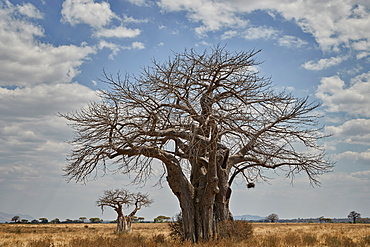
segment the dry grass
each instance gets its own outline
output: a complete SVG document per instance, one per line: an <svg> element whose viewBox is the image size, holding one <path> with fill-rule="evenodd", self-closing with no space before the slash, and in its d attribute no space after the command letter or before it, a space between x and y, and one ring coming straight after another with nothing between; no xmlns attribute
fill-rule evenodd
<svg viewBox="0 0 370 247"><path fill-rule="evenodd" d="M0 247L51 247L89 247L140 246L147 247L194 246L188 242L176 242L169 237L169 228L167 224L143 223L141 224L133 224L133 234L118 235L114 233L115 228L115 224L42 224L38 225L26 224L0 224ZM338 247L342 246L355 247L370 246L370 224L296 224L290 223L286 224L280 223L271 224L267 223L253 223L253 236L243 242L234 242L230 240L222 240L209 243L198 244L197 246L218 246L220 247L225 246L229 247L238 246L268 247L293 246L333 246Z"/></svg>
<svg viewBox="0 0 370 247"><path fill-rule="evenodd" d="M257 224L253 224L254 228L254 235L248 246L333 246L338 247L342 246L355 247L370 246L370 224L355 224L357 225L349 224L313 224L289 223L285 224L281 223L265 223ZM256 244L253 245L252 240Z"/></svg>

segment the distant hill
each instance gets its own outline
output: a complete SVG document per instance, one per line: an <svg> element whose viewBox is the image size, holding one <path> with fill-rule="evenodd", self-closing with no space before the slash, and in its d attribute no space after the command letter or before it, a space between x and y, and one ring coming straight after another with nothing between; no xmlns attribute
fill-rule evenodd
<svg viewBox="0 0 370 247"><path fill-rule="evenodd" d="M248 220L256 221L263 220L267 217L261 217L256 215L252 215L246 214L248 215L234 216L235 221L236 220L245 220L250 221Z"/></svg>
<svg viewBox="0 0 370 247"><path fill-rule="evenodd" d="M35 219L35 218L29 215L19 214L10 214L2 212L0 212L0 223L11 222L11 219L15 216L19 216L21 221L21 219L26 219L30 221L34 219Z"/></svg>

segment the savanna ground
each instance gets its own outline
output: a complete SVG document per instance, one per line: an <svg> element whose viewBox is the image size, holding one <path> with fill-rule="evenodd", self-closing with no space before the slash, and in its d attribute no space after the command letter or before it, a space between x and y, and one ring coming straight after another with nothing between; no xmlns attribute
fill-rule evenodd
<svg viewBox="0 0 370 247"><path fill-rule="evenodd" d="M0 224L0 247L45 247L87 247L142 246L142 247L193 246L191 243L175 240L169 236L170 232L168 224L164 223L138 223L133 225L133 230L132 234L124 234L118 235L114 233L116 224L41 224L37 225L29 224ZM208 243L200 243L195 246L217 246L221 247L225 246L229 247L236 246L258 247L301 246L333 246L337 247L344 246L352 247L361 246L370 246L370 224L336 224L332 223L318 224L310 223L306 224L300 223L296 224L292 223L252 223L253 233L248 239L238 242L230 239L226 239L215 241Z"/></svg>

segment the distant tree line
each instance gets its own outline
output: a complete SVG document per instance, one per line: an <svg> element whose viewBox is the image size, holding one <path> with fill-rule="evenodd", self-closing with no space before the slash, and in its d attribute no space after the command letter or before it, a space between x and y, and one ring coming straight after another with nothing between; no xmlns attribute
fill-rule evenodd
<svg viewBox="0 0 370 247"><path fill-rule="evenodd" d="M64 220L66 221L61 221L57 218L49 221L47 218L39 218L39 220L33 219L35 220L30 221L26 219L22 219L18 216L14 216L11 220L13 223L34 224L46 224L50 223L53 224L66 223L70 224L77 223L103 223L103 219L97 217L93 218L90 218L88 222L86 217L81 217L75 220L69 219ZM301 218L288 220L280 220L277 214L273 213L269 215L264 219L256 222L270 222L272 223L280 221L281 222L292 222L323 223L348 223L348 221L344 221L344 219L333 219L322 216L318 218L302 219ZM160 223L168 223L174 220L170 217L159 215L152 220L154 221L145 221L145 218L143 217L134 216L132 222L135 223L145 223L149 222ZM361 214L355 211L351 211L347 217L347 218L351 220L349 223L370 223L370 218L361 218ZM110 223L117 223L116 219L115 221L110 221Z"/></svg>
<svg viewBox="0 0 370 247"><path fill-rule="evenodd" d="M30 221L26 219L22 219L18 216L14 216L11 220L11 222L15 223L24 224L59 224L90 223L103 223L103 219L96 217L90 218L88 222L86 217L81 217L78 219L73 220L71 219L67 219L63 221L59 220L59 218L56 218L49 221L47 218L43 217L38 219L34 219ZM144 223L148 222L161 223L165 223L170 221L172 217L162 216L164 215L159 215L152 220L154 221L145 221L145 218L140 216L134 216L132 222L135 223ZM118 223L116 222L118 221L114 220L113 221L109 221L109 223Z"/></svg>
<svg viewBox="0 0 370 247"><path fill-rule="evenodd" d="M279 222L277 221L287 223L287 222L316 223L354 223L352 224L361 223L370 223L370 218L361 218L361 214L355 211L351 211L347 217L347 218L351 220L349 221L344 218L337 219L333 219L326 217L322 216L318 218L313 218L305 219L301 218L295 219L287 219L279 220L279 218L277 214L273 213L269 215L264 219L255 221L251 220L249 221L254 222L272 222L270 223Z"/></svg>
<svg viewBox="0 0 370 247"><path fill-rule="evenodd" d="M56 218L49 221L47 218L43 217L38 220L36 219L32 219L34 220L30 221L26 219L20 219L20 217L18 216L14 216L11 220L12 222L17 223L22 223L41 224L46 224L51 223L55 224L64 223L89 223L87 222L86 221L87 217L80 217L80 218L75 220L67 219L64 221L60 221L59 218ZM97 218L91 218L89 219L90 223L102 223L103 221L104 220L99 218L95 217Z"/></svg>

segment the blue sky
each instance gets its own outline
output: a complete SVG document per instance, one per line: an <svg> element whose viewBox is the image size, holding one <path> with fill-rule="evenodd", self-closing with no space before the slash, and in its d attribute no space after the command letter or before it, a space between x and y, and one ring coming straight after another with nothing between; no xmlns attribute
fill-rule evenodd
<svg viewBox="0 0 370 247"><path fill-rule="evenodd" d="M337 162L334 172L321 176L321 187L312 188L305 176L297 176L293 184L281 174L271 174L272 179L267 183L258 183L255 189L247 190L243 183L234 184L231 208L234 215L250 214L264 216L276 212L280 218L329 217L346 217L352 209L366 217L370 216L370 5L368 0L351 1L335 0L322 1L272 0L249 1L245 0L159 0L155 1L139 0L96 1L92 0L28 0L16 1L0 0L0 212L30 214L36 218L43 217L65 219L76 219L82 216L115 219L114 211L106 210L102 216L95 202L105 189L128 186L129 178L119 174L105 176L84 185L64 181L62 169L70 146L65 142L73 137L72 129L55 113L74 111L92 101L97 100L96 91L106 87L99 80L104 70L114 74L118 72L137 74L154 59L160 61L168 58L171 54L192 48L201 51L218 44L227 45L227 49L232 51L262 49L257 58L262 64L257 67L262 75L271 77L278 90L288 90L300 97L310 96L311 100L320 100L323 104L317 113L321 115L325 133L334 135L323 143L332 160ZM156 201L151 207L142 210L137 214L150 220L159 215L174 216L179 210L178 203L164 182L163 188L153 187L158 179L154 178L141 188L130 186L131 190L149 192Z"/></svg>

